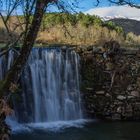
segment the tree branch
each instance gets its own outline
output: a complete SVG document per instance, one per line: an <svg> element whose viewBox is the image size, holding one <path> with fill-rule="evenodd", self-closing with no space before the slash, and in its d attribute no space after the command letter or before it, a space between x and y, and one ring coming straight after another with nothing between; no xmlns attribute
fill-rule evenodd
<svg viewBox="0 0 140 140"><path fill-rule="evenodd" d="M3 48L7 48L9 49L5 49L2 53L1 51L0 56L1 58L2 56L7 54L10 50L14 50L15 52L19 54L19 52L17 52L14 48L22 37L24 33L21 33L17 39L16 41L11 44L5 44L7 45Z"/></svg>
<svg viewBox="0 0 140 140"><path fill-rule="evenodd" d="M140 6L137 4L131 1L127 0L108 0L108 1L117 5L128 5L132 7L134 7L138 9L140 9Z"/></svg>

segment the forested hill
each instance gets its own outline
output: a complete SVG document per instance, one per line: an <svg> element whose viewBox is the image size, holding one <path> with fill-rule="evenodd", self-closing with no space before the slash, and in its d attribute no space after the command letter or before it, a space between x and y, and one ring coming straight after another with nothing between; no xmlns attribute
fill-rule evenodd
<svg viewBox="0 0 140 140"><path fill-rule="evenodd" d="M40 34L39 35L37 41L40 42L47 42L45 41L53 42L64 43L82 45L80 44L85 44L89 45L98 44L96 45L102 44L106 41L111 39L115 40L114 39L120 42L122 42L123 39L124 41L124 33L123 29L119 26L117 26L112 22L106 22L102 21L99 17L96 16L86 15L82 13L76 14L56 13L49 13L51 14L46 14L43 21Z"/></svg>
<svg viewBox="0 0 140 140"><path fill-rule="evenodd" d="M125 34L123 28L117 25L111 21L107 22L103 21L98 17L93 15L86 15L82 13L77 14L61 13L50 13L45 15L36 42L40 44L55 43L65 44L84 45L100 45L109 40L116 40L122 44L129 45L136 44L134 45L140 44L140 39L136 36L132 34ZM0 21L0 42L2 43L6 41L4 40L7 40L6 32L2 25L1 20ZM11 26L13 27L17 21L15 17L11 17ZM23 16L19 16L18 18L21 22L25 22ZM14 33L15 37L18 33ZM20 28L19 31L20 33Z"/></svg>
<svg viewBox="0 0 140 140"><path fill-rule="evenodd" d="M126 33L132 32L137 35L140 35L140 21L133 20L131 19L127 19L117 18L115 19L109 20L115 23L117 25L122 27Z"/></svg>

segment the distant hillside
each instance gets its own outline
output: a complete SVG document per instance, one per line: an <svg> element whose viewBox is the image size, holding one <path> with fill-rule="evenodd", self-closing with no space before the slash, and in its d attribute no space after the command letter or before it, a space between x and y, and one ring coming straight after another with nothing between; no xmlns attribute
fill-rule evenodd
<svg viewBox="0 0 140 140"><path fill-rule="evenodd" d="M125 35L123 28L110 21L107 22L102 20L98 16L86 15L82 13L77 14L61 13L50 13L45 15L42 24L37 38L36 43L43 44L53 43L58 44L62 44L83 45L101 45L105 43L106 41L115 40L119 42L123 47L123 45L130 46L136 46L140 44L140 37L135 36L133 33ZM7 39L6 31L3 27L1 23L3 21L0 21L0 43L3 43L7 42L8 38ZM12 16L10 22L11 28L15 29L14 28L16 22L17 23L16 17ZM19 18L21 23L25 23L24 18L25 17L22 16L18 17ZM14 32L14 34L18 35L21 30L21 28L19 28L17 32Z"/></svg>
<svg viewBox="0 0 140 140"><path fill-rule="evenodd" d="M124 29L125 33L133 32L135 35L140 35L140 21L138 21L130 19L129 19L118 18L114 19L109 20L113 22L117 25L120 26Z"/></svg>
<svg viewBox="0 0 140 140"><path fill-rule="evenodd" d="M104 44L104 42L111 40L115 40L119 42L124 42L124 38L123 36L124 32L122 28L118 26L117 26L111 22L107 23L103 21L98 17L96 16L86 15L82 13L77 14L61 13L50 13L45 15L36 41L40 44L54 43L80 45L99 45ZM4 39L6 41L8 40L3 37L3 34L5 30L1 27L0 28L0 42L4 43ZM17 21L15 17L11 17L10 23L12 28L14 28L15 24L13 24ZM23 15L19 17L21 23L22 22L25 23ZM21 31L19 29L17 33Z"/></svg>

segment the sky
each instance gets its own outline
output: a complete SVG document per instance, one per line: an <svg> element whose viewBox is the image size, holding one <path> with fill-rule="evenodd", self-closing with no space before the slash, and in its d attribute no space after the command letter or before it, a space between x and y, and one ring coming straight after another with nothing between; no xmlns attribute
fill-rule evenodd
<svg viewBox="0 0 140 140"><path fill-rule="evenodd" d="M84 12L90 9L100 7L106 7L114 5L114 4L109 3L108 0L99 0L101 1L99 5L97 7L96 4L96 0L80 0L79 4L79 8L78 11L83 11ZM130 0L133 2L137 4L140 4L140 0Z"/></svg>
<svg viewBox="0 0 140 140"><path fill-rule="evenodd" d="M84 12L91 10L90 9L102 7L107 7L114 6L114 4L112 4L109 2L107 1L109 0L100 0L100 2L98 6L95 4L97 4L97 0L63 0L61 1L68 2L78 1L78 8L76 9L77 8L73 9L78 12L81 12L79 11ZM58 11L56 7L57 6L50 6L48 9L49 12L57 12ZM137 4L140 4L140 0L129 0ZM22 12L19 8L18 10L18 14L22 14Z"/></svg>
<svg viewBox="0 0 140 140"><path fill-rule="evenodd" d="M78 8L76 9L77 8L73 9L77 11L77 12L81 12L79 11L84 12L85 12L91 9L95 8L104 7L108 7L113 6L115 5L109 2L107 1L109 0L100 0L100 2L98 6L97 5L97 1L95 0L77 0L78 2ZM51 12L57 11L56 8L57 7L51 7L47 10ZM130 0L133 2L137 4L140 4L140 0ZM76 0L74 0L69 0L66 2L72 2ZM64 1L66 0L62 0Z"/></svg>
<svg viewBox="0 0 140 140"><path fill-rule="evenodd" d="M97 7L96 4L97 4L96 0L80 0L79 5L78 11L83 11L84 12L90 9ZM103 7L106 6L104 7L109 6L112 5L107 1L109 0L101 0L100 5L99 3L98 7Z"/></svg>
<svg viewBox="0 0 140 140"><path fill-rule="evenodd" d="M96 0L77 0L78 2L78 3L75 7L78 5L78 8L75 8L75 9L78 13L79 11L84 12L95 7L98 7L95 5L97 5L97 4ZM104 6L109 6L110 5L108 1L109 0L100 0L101 2L98 6L99 7ZM50 10L51 11L57 11L56 8L56 7L51 6L48 11ZM67 2L71 3L76 0L69 0ZM64 1L66 0L62 0Z"/></svg>

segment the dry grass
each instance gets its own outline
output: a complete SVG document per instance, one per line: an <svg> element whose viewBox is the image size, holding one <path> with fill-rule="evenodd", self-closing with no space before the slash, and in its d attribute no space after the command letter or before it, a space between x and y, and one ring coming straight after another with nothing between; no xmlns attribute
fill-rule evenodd
<svg viewBox="0 0 140 140"><path fill-rule="evenodd" d="M47 30L40 32L39 32L37 40L37 42L41 43L52 42L63 43L77 45L102 45L103 43L112 39L113 40L115 40L119 42L123 42L124 40L123 35L121 34L119 34L115 31L110 31L105 27L95 26L91 26L87 28L82 26L79 24L76 26L66 25L66 29L63 29L65 28L61 26L63 25L58 25L54 27L50 28Z"/></svg>

